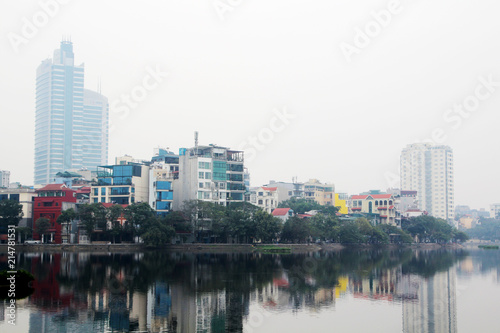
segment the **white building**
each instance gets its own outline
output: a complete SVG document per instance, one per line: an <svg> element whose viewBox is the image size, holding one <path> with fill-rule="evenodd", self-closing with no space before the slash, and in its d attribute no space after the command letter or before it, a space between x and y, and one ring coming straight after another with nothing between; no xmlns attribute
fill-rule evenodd
<svg viewBox="0 0 500 333"><path fill-rule="evenodd" d="M500 203L495 203L497 204L491 204L490 207L490 218L494 218L493 219L497 217L500 218Z"/></svg>
<svg viewBox="0 0 500 333"><path fill-rule="evenodd" d="M266 212L271 213L278 205L278 198L277 187L257 187L250 189L250 203L259 207L266 211Z"/></svg>
<svg viewBox="0 0 500 333"><path fill-rule="evenodd" d="M131 204L141 202L145 202L149 203L149 166L145 164L140 164L129 162L126 164L117 157L117 165L103 166L98 167L97 178L97 184L91 187L90 202L95 203L99 202L104 203Z"/></svg>
<svg viewBox="0 0 500 333"><path fill-rule="evenodd" d="M232 150L228 148L212 145L207 146L198 146L187 149L182 147L179 151L179 179L174 180L174 210L179 210L184 201L193 200L201 200L215 203L226 206L231 202L243 202L245 190L244 177L244 155L243 151Z"/></svg>
<svg viewBox="0 0 500 333"><path fill-rule="evenodd" d="M265 185L267 187L276 187L278 195L278 202L280 203L287 200L291 199L292 197L297 198L305 198L304 183L291 182L279 182L272 180L270 180L269 184Z"/></svg>
<svg viewBox="0 0 500 333"><path fill-rule="evenodd" d="M451 148L447 146L436 146L426 143L410 144L402 150L400 163L401 175L401 189L412 191L417 191L417 196L418 208L423 211L427 211L430 215L447 220L452 220L454 217L454 176L453 153Z"/></svg>
<svg viewBox="0 0 500 333"><path fill-rule="evenodd" d="M10 183L10 171L0 170L0 188L5 187L3 188L8 188Z"/></svg>
<svg viewBox="0 0 500 333"><path fill-rule="evenodd" d="M273 216L281 219L283 224L289 219L287 218L294 216L294 211L290 208L277 208L273 210L272 214Z"/></svg>
<svg viewBox="0 0 500 333"><path fill-rule="evenodd" d="M37 195L34 189L22 188L16 188L14 189L11 188L7 189L0 189L0 200L12 200L16 201L22 205L23 216L19 223L19 227L32 227L32 217L34 197L38 196Z"/></svg>

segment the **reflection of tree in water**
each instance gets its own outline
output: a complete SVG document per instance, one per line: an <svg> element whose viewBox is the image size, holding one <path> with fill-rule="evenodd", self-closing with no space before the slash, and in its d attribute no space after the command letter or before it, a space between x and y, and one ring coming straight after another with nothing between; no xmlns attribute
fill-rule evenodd
<svg viewBox="0 0 500 333"><path fill-rule="evenodd" d="M321 301L328 307L328 296L324 296L322 301L317 298L324 291L332 292L339 284L340 277L348 277L350 281L375 280L390 270L397 269L404 274L418 274L425 277L447 270L466 254L462 251L414 251L407 249L379 250L375 249L369 250L347 249L342 251L287 255L253 253L215 254L176 253L157 251L138 253L90 254L84 256L77 254L66 254L74 263L63 269L57 269L57 282L74 293L73 300L79 300L94 311L93 320L110 324L111 329L122 330L137 327L137 323L130 319L130 305L134 295L138 293L145 295L159 283L183 289L182 303L195 300L198 295L223 293L225 305L222 310L214 314L211 326L213 331L220 331L220 327L225 327L226 332L241 332L252 294L271 285L287 292L282 293L286 299L281 301L293 308L316 307ZM43 263L24 257L21 264L36 270L36 278L47 278L52 268L48 261ZM107 308L101 311L98 307L99 299L93 300L87 305L88 296L97 297L108 292ZM83 309L72 309L60 313L57 319L62 322L75 318L75 312ZM275 285L273 281L285 277L289 280L287 285ZM485 263L494 262L494 258L485 257Z"/></svg>

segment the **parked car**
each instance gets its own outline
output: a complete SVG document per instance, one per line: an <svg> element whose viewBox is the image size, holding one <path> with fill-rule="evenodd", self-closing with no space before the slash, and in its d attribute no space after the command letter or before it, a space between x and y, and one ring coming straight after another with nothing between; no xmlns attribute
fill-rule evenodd
<svg viewBox="0 0 500 333"><path fill-rule="evenodd" d="M27 245L34 244L38 244L42 243L38 240L25 240L24 244L29 244Z"/></svg>

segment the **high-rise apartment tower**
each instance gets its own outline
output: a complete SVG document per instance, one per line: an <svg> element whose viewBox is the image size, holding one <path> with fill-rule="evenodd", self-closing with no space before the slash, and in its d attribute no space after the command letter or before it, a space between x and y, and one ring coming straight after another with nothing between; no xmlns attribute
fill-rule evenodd
<svg viewBox="0 0 500 333"><path fill-rule="evenodd" d="M426 143L410 144L402 150L400 163L401 175L401 190L413 190L417 191L417 199L419 208L424 211L435 217L447 220L453 219L454 215L454 177L453 152L450 147L441 145L434 145Z"/></svg>

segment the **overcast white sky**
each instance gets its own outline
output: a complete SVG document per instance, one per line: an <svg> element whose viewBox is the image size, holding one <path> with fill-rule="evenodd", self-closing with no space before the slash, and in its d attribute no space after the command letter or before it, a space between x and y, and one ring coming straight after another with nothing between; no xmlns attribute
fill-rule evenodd
<svg viewBox="0 0 500 333"><path fill-rule="evenodd" d="M200 131L200 144L212 143L234 148L242 147L251 135L267 139L275 108L296 116L276 132L248 164L254 186L273 180L290 181L296 175L301 182L312 178L335 183L337 191L354 194L372 189L387 189L398 174L400 152L408 144L431 138L433 130L441 128L446 137L442 142L454 149L456 202L478 208L500 201L500 148L500 86L481 87L480 76L500 83L500 2L496 0L401 0L399 4L384 0L268 0L183 0L131 1L61 0L51 17L43 12L41 4L51 0L35 1L4 1L0 2L1 45L0 62L1 66L0 85L1 96L0 169L11 171L11 180L29 184L33 182L35 93L36 67L58 47L63 35L71 35L77 63L85 62L85 87L95 90L101 77L103 94L109 98L111 107L110 163L117 155L128 154L138 158L151 158L155 146L169 147L173 150L193 146L193 131ZM150 70L169 74L136 105L124 113L122 95L139 91ZM474 103L477 88L482 96L474 112L448 115L448 122L444 118L447 110L466 101ZM356 30L370 28L371 34L348 60L340 46L349 44L355 47ZM373 12L392 9L391 17L380 15L387 23L377 32ZM34 32L22 27L35 20L39 27Z"/></svg>

